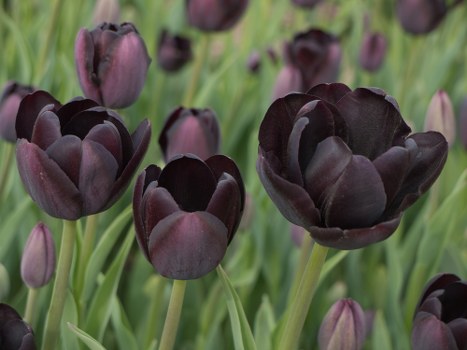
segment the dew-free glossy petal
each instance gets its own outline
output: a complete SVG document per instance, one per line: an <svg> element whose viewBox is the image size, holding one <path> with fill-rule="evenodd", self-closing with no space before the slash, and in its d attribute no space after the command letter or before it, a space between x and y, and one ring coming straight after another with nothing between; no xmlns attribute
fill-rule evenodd
<svg viewBox="0 0 467 350"><path fill-rule="evenodd" d="M36 144L39 147L44 150L46 149L53 143L62 136L61 131L60 122L56 114L50 111L45 111L38 116L36 120L31 139L31 142Z"/></svg>
<svg viewBox="0 0 467 350"><path fill-rule="evenodd" d="M458 350L454 337L448 326L434 316L428 313L420 312L414 322L411 341L413 350L427 350L431 349Z"/></svg>
<svg viewBox="0 0 467 350"><path fill-rule="evenodd" d="M103 122L105 123L94 126L87 135L84 140L91 140L98 143L102 145L113 155L119 166L119 169L122 165L122 144L119 132L115 125L109 122Z"/></svg>
<svg viewBox="0 0 467 350"><path fill-rule="evenodd" d="M352 91L351 89L344 84L340 83L322 83L324 84L319 84L315 86L308 90L307 94L315 96L331 104L335 105L343 96Z"/></svg>
<svg viewBox="0 0 467 350"><path fill-rule="evenodd" d="M47 155L57 163L60 168L70 179L78 189L80 175L82 151L82 143L80 139L73 135L66 135L59 139L46 150Z"/></svg>

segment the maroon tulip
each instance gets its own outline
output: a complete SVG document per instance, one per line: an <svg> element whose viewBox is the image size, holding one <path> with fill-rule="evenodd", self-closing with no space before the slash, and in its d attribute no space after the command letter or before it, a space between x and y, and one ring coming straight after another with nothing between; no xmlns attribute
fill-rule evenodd
<svg viewBox="0 0 467 350"><path fill-rule="evenodd" d="M222 155L213 156L204 161L192 155L181 155L169 162L163 170L154 165L149 166L138 178L135 187L133 201L134 218L137 240L145 256L159 273L166 277L185 280L199 278L214 269L222 259L237 229L243 212L245 197L244 186L238 169L233 161Z"/></svg>
<svg viewBox="0 0 467 350"><path fill-rule="evenodd" d="M150 140L150 125L147 120L143 121L131 136L118 114L99 105L90 99L76 98L63 106L48 93L44 91L37 91L23 98L19 108L16 124L18 139L16 153L19 173L27 191L38 205L51 216L69 220L75 220L83 216L94 214L105 210L115 203L127 187L146 151Z"/></svg>
<svg viewBox="0 0 467 350"><path fill-rule="evenodd" d="M203 31L212 32L228 30L236 24L244 13L248 5L249 1L247 0L186 0L186 11L189 24Z"/></svg>
<svg viewBox="0 0 467 350"><path fill-rule="evenodd" d="M162 30L159 39L157 57L159 66L164 70L168 72L174 72L178 71L192 59L193 56L190 39L177 35L172 35L166 30Z"/></svg>
<svg viewBox="0 0 467 350"><path fill-rule="evenodd" d="M23 97L35 90L32 86L23 85L13 81L8 81L4 87L2 95L0 97L0 137L9 142L16 142L16 136L15 123L19 105Z"/></svg>
<svg viewBox="0 0 467 350"><path fill-rule="evenodd" d="M322 83L334 82L338 76L341 59L341 50L339 42L337 38L330 34L318 29L311 29L307 31L299 33L294 37L291 43L285 44L284 51L285 60L286 64L279 74L275 85L273 97L275 99L281 97L290 92L304 92L316 85Z"/></svg>
<svg viewBox="0 0 467 350"><path fill-rule="evenodd" d="M323 1L321 0L292 0L292 3L297 6L305 8L312 8L314 7L321 2Z"/></svg>
<svg viewBox="0 0 467 350"><path fill-rule="evenodd" d="M461 281L459 277L453 274L438 274L428 282L423 292L415 311L412 335L412 350L429 350L434 349L456 350L467 349L467 281Z"/></svg>
<svg viewBox="0 0 467 350"><path fill-rule="evenodd" d="M95 100L101 105L111 108L124 108L135 102L143 88L150 60L144 42L132 23L124 23L120 25L109 23L103 23L90 32L84 28L79 31L75 44L75 61L80 85L86 97Z"/></svg>
<svg viewBox="0 0 467 350"><path fill-rule="evenodd" d="M402 118L396 101L382 90L373 88L359 88L353 91L343 84L319 84L305 94L290 94L275 101L267 111L259 130L259 156L256 169L266 190L283 215L291 222L308 230L314 240L323 245L341 249L356 249L385 239L393 233L399 224L402 213L426 191L440 174L447 157L447 142L439 132L418 133L408 136L411 131Z"/></svg>
<svg viewBox="0 0 467 350"><path fill-rule="evenodd" d="M380 68L383 63L386 54L387 44L386 38L383 34L374 32L372 33L365 33L363 39L362 44L360 50L359 62L361 67L366 70L371 72L375 72Z"/></svg>
<svg viewBox="0 0 467 350"><path fill-rule="evenodd" d="M172 112L165 123L159 138L159 143L164 155L165 162L168 161L178 154L189 153L194 154L204 160L219 152L220 132L217 118L213 111L209 109L187 109L180 107Z"/></svg>
<svg viewBox="0 0 467 350"><path fill-rule="evenodd" d="M6 350L36 350L34 335L32 328L25 322L15 309L8 305L0 302L0 348Z"/></svg>

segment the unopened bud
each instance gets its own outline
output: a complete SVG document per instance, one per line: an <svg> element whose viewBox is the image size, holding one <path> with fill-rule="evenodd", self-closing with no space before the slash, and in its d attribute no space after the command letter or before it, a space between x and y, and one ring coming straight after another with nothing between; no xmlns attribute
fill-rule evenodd
<svg viewBox="0 0 467 350"><path fill-rule="evenodd" d="M443 134L451 147L455 139L455 121L453 107L450 99L447 93L442 90L438 90L432 98L426 114L424 129L426 131L437 131Z"/></svg>

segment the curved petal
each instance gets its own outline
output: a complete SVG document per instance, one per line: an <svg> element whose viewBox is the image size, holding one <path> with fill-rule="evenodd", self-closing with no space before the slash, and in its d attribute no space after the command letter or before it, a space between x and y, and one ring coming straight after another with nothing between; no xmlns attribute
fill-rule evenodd
<svg viewBox="0 0 467 350"><path fill-rule="evenodd" d="M421 294L421 297L417 305L416 310L418 309L428 296L430 296L435 290L442 289L446 286L450 284L455 282L460 281L460 278L454 274L446 273L440 273L431 278L427 283L424 290Z"/></svg>
<svg viewBox="0 0 467 350"><path fill-rule="evenodd" d="M59 117L61 126L64 126L77 114L88 109L94 108L99 106L97 102L93 100L80 97L76 97L62 106L56 111L56 115Z"/></svg>
<svg viewBox="0 0 467 350"><path fill-rule="evenodd" d="M410 160L410 168L400 190L394 199L390 209L396 213L403 211L413 203L424 193L425 193L438 177L446 161L448 152L448 145L446 139L439 132L431 132L412 134L408 140L413 139L418 147L418 151Z"/></svg>
<svg viewBox="0 0 467 350"><path fill-rule="evenodd" d="M83 212L87 215L94 214L104 209L110 196L111 191L118 172L118 165L112 154L102 145L90 140L83 140L82 145L82 154L80 170L79 189L83 199Z"/></svg>
<svg viewBox="0 0 467 350"><path fill-rule="evenodd" d="M148 249L148 241L149 233L146 232L143 221L142 198L144 189L148 186L145 186L146 178L146 170L144 170L138 177L135 183L133 194L132 206L133 208L133 216L135 227L136 236L137 242L144 255L148 261L150 261Z"/></svg>
<svg viewBox="0 0 467 350"><path fill-rule="evenodd" d="M416 318L413 327L411 341L413 350L441 349L450 350L458 350L454 337L447 325L432 315L421 311Z"/></svg>
<svg viewBox="0 0 467 350"><path fill-rule="evenodd" d="M347 229L367 227L374 225L384 211L386 204L386 196L381 178L373 165L366 157L353 155L351 160L341 175L327 193L321 209L327 227L339 227L343 229Z"/></svg>
<svg viewBox="0 0 467 350"><path fill-rule="evenodd" d="M442 315L442 320L447 323L457 318L462 318L467 317L467 283L459 281L451 283L444 288L444 292L439 298L443 306Z"/></svg>
<svg viewBox="0 0 467 350"><path fill-rule="evenodd" d="M79 182L81 162L82 152L82 143L80 139L73 135L65 135L64 137L60 138L49 147L46 152L49 157L54 160L63 172L67 175L77 188L79 187Z"/></svg>
<svg viewBox="0 0 467 350"><path fill-rule="evenodd" d="M372 160L394 145L403 145L405 137L409 134L410 129L403 120L398 110L382 95L368 89L360 88L345 95L336 105L341 114L346 121L350 132L350 147L354 154L362 155Z"/></svg>
<svg viewBox="0 0 467 350"><path fill-rule="evenodd" d="M34 144L29 143L26 139L22 139L17 142L17 148L16 152L19 174L26 189L33 199L45 212L54 217L70 220L76 220L82 216L81 208L82 204L81 196L77 188L73 183L54 161L49 158L46 153Z"/></svg>
<svg viewBox="0 0 467 350"><path fill-rule="evenodd" d="M217 181L209 167L201 160L194 156L185 155L170 161L162 171L159 180L159 186L167 189L173 197L181 209L189 212L205 210L216 188Z"/></svg>
<svg viewBox="0 0 467 350"><path fill-rule="evenodd" d="M291 64L286 64L279 72L276 79L273 89L272 96L272 100L276 100L284 97L288 94L302 92L304 84L301 72L297 67Z"/></svg>
<svg viewBox="0 0 467 350"><path fill-rule="evenodd" d="M459 350L460 349L466 349L467 347L467 319L465 318L458 318L448 323L447 325L450 329L456 341Z"/></svg>
<svg viewBox="0 0 467 350"><path fill-rule="evenodd" d="M31 142L37 145L42 149L45 150L53 143L57 140L62 136L60 122L56 114L50 111L45 111L38 116L36 120L31 138Z"/></svg>
<svg viewBox="0 0 467 350"><path fill-rule="evenodd" d="M92 128L84 139L93 141L102 145L113 155L119 166L120 171L122 164L122 146L120 134L114 124L106 121L102 124L98 124Z"/></svg>
<svg viewBox="0 0 467 350"><path fill-rule="evenodd" d="M417 312L422 311L429 313L435 316L439 319L441 319L443 306L440 301L438 297L431 297L427 298L419 308L417 308Z"/></svg>
<svg viewBox="0 0 467 350"><path fill-rule="evenodd" d="M379 242L389 237L397 228L400 222L401 216L386 222L379 223L371 227L346 230L335 228L312 227L310 230L310 234L314 240L320 244L337 249L349 250L362 248L371 244Z"/></svg>
<svg viewBox="0 0 467 350"><path fill-rule="evenodd" d="M344 142L338 137L332 136L319 143L314 154L314 155L305 171L305 188L318 207L320 207L330 186L333 185L343 172L351 160L352 158L352 152Z"/></svg>
<svg viewBox="0 0 467 350"><path fill-rule="evenodd" d="M307 229L313 226L318 225L321 221L320 214L312 200L305 189L284 179L276 173L280 167L279 162L275 156L269 153L265 153L260 147L260 151L257 162L257 171L266 191L274 203L285 218L291 222Z"/></svg>
<svg viewBox="0 0 467 350"><path fill-rule="evenodd" d="M306 94L311 95L318 97L320 99L324 100L329 103L334 105L344 96L348 93L352 91L349 87L342 83L322 83L324 84L319 84L311 88Z"/></svg>
<svg viewBox="0 0 467 350"><path fill-rule="evenodd" d="M179 211L172 214L159 222L151 233L149 241L149 250L152 263L158 272L162 275L169 278L182 280L199 278L216 268L224 256L227 248L227 229L219 219L213 215L206 212L196 212L188 213Z"/></svg>
<svg viewBox="0 0 467 350"><path fill-rule="evenodd" d="M292 130L290 134L289 139L287 150L287 162L285 170L289 181L303 187L303 180L299 160L300 155L299 153L302 133L309 123L309 119L305 117L302 117L295 122Z"/></svg>

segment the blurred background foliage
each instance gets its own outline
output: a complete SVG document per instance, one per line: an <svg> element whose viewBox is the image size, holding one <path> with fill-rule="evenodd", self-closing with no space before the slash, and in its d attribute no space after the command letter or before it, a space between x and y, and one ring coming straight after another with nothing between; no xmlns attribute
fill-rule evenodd
<svg viewBox="0 0 467 350"><path fill-rule="evenodd" d="M191 105L185 107L212 108L218 116L222 131L221 151L237 161L252 201L251 222L238 232L223 261L223 266L239 296L254 334L258 349L270 349L274 329L283 312L299 258L299 251L290 238L290 225L280 214L264 191L256 174L257 136L259 125L271 101L272 88L282 64L282 44L296 33L312 27L323 29L337 35L342 45L343 59L339 80L353 88L360 86L375 86L383 89L398 101L402 114L415 131L422 131L426 110L433 93L442 88L450 95L457 116L463 98L467 95L467 7L465 3L451 11L436 30L426 35L415 36L405 33L395 18L395 1L328 0L310 11L294 7L289 0L257 0L250 3L245 16L233 30L210 35L198 85ZM323 316L335 300L345 297L356 299L374 320L365 345L367 349L408 349L413 311L423 286L435 273L445 271L467 278L467 152L457 138L449 153L447 164L436 184L419 202L407 211L397 232L388 240L363 249L348 252L330 251L327 265L336 261L336 266L323 275L302 335L301 349L317 349L316 334ZM131 199L131 187L114 208L99 216L97 238L105 248L96 249L93 256L106 252L95 266L95 280L86 281L90 295L86 306L95 320L80 319L79 302L70 296L64 316L110 349L150 349L160 334L168 303L171 282L159 276L143 257L134 240L127 257L123 248L127 246L124 236L132 224L128 209ZM74 66L74 40L80 27L93 28L94 1L27 0L0 2L0 83L15 80L47 90L63 102L81 94ZM145 86L137 102L127 109L119 111L132 131L144 117L151 120L153 137L141 169L150 163L163 164L157 140L165 118L176 107L182 105L195 63L191 63L180 72L171 75L159 69L155 58L159 33L165 27L191 38L196 60L201 54L204 34L188 26L185 19L184 1L121 0L121 21L133 22L144 39L152 60ZM15 166L7 171L7 190L2 194L0 210L0 262L8 272L0 272L0 299L23 311L27 291L19 276L20 256L29 232L38 220L46 221L59 243L60 223L42 213L25 193ZM176 349L234 349L234 342L225 297L218 276L214 273L188 283ZM388 41L387 55L382 68L373 74L359 68L358 59L365 15L370 17L370 29L383 33ZM50 284L40 295L40 310L33 324L39 336L51 289ZM64 329L63 349L78 349L82 345L69 329ZM261 66L257 73L247 70L247 59L254 50L261 54ZM3 164L10 145L1 142L0 160ZM273 49L279 59L275 63L265 52ZM118 229L110 226L117 218L121 219ZM101 302L92 295L100 294Z"/></svg>

